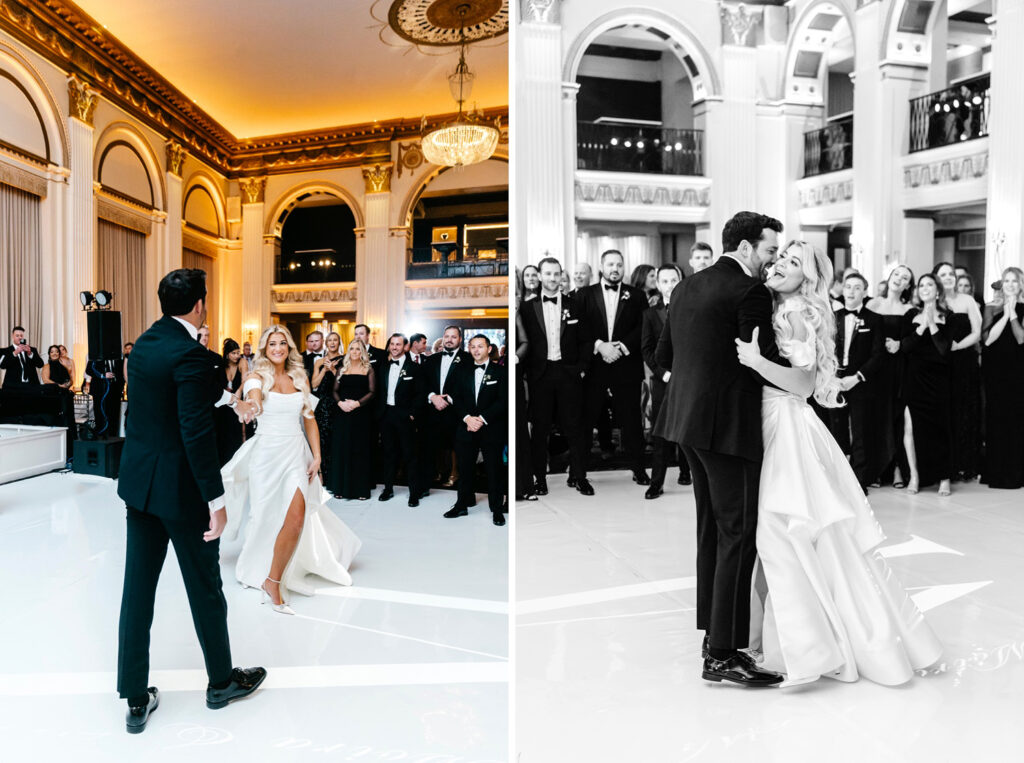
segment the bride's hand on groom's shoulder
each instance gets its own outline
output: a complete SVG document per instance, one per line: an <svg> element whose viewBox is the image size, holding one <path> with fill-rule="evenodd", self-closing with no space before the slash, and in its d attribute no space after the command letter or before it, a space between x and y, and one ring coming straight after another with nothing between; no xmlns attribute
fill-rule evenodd
<svg viewBox="0 0 1024 763"><path fill-rule="evenodd" d="M758 342L759 334L759 327L755 327L750 342L745 342L739 338L735 340L737 351L738 360L744 366L756 369L762 359Z"/></svg>

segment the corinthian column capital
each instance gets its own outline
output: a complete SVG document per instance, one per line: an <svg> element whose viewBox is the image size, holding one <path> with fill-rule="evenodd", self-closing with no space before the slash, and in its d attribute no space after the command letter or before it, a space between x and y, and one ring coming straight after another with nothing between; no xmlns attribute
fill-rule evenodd
<svg viewBox="0 0 1024 763"><path fill-rule="evenodd" d="M390 192L393 167L392 163L382 164L377 164L361 168L365 184L365 190L366 194L377 193Z"/></svg>
<svg viewBox="0 0 1024 763"><path fill-rule="evenodd" d="M73 74L68 80L69 106L69 112L70 116L81 121L91 127L93 126L93 117L98 98L98 94L90 88L88 84Z"/></svg>
<svg viewBox="0 0 1024 763"><path fill-rule="evenodd" d="M252 178L239 178L239 185L242 196L242 202L246 204L264 203L265 192L267 177L254 177Z"/></svg>

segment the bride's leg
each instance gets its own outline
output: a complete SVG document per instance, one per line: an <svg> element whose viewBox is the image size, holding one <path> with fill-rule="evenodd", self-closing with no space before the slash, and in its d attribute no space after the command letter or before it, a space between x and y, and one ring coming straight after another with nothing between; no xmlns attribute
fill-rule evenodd
<svg viewBox="0 0 1024 763"><path fill-rule="evenodd" d="M906 452L910 473L907 484L908 492L913 493L917 493L919 488L919 477L916 459L916 454L913 437L913 430L912 419L909 407L904 409L904 447Z"/></svg>
<svg viewBox="0 0 1024 763"><path fill-rule="evenodd" d="M275 604L281 604L280 584L272 581L280 581L297 545L304 524L305 506L304 496L301 490L297 488L290 504L280 531L275 542L272 560L268 578L264 583L267 592Z"/></svg>

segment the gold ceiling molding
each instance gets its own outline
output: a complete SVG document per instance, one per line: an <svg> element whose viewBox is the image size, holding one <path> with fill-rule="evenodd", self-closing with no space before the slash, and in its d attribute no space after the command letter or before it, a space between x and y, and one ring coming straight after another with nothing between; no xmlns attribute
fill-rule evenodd
<svg viewBox="0 0 1024 763"><path fill-rule="evenodd" d="M185 148L180 144L174 141L168 141L166 145L166 152L167 170L173 174L181 177L184 161L186 154Z"/></svg>
<svg viewBox="0 0 1024 763"><path fill-rule="evenodd" d="M70 113L77 118L90 121L97 93L168 139L179 143L190 153L231 179L257 174L277 174L308 169L326 169L364 165L372 161L390 162L390 142L419 136L419 119L397 119L367 124L245 139L238 139L106 30L101 24L68 0L0 0L0 28L71 76L83 93L92 93L92 107L76 106L76 97L69 82ZM508 106L483 112L491 121L501 115L507 122ZM428 116L427 125L440 125L453 118L451 114Z"/></svg>
<svg viewBox="0 0 1024 763"><path fill-rule="evenodd" d="M79 120L90 126L93 126L93 117L98 98L97 93L76 76L72 74L68 81L69 105L69 112L70 116Z"/></svg>
<svg viewBox="0 0 1024 763"><path fill-rule="evenodd" d="M265 199L265 191L267 180L266 176L256 178L239 178L239 185L243 203L247 204L264 203Z"/></svg>
<svg viewBox="0 0 1024 763"><path fill-rule="evenodd" d="M366 194L373 193L391 192L391 180L393 169L393 165L389 163L387 164L377 164L373 166L361 168L365 184L365 190Z"/></svg>

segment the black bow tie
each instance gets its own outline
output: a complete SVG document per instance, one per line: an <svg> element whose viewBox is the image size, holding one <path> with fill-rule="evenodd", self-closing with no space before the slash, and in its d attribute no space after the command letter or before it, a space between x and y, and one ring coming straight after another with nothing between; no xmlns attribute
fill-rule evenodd
<svg viewBox="0 0 1024 763"><path fill-rule="evenodd" d="M553 297L546 296L542 296L542 301L544 302L557 303L557 296L551 296Z"/></svg>
<svg viewBox="0 0 1024 763"><path fill-rule="evenodd" d="M442 350L443 354L447 356L452 357L456 354L456 350Z"/></svg>
<svg viewBox="0 0 1024 763"><path fill-rule="evenodd" d="M475 364L475 368L478 369L485 369L487 365L487 363L483 363L481 364Z"/></svg>
<svg viewBox="0 0 1024 763"><path fill-rule="evenodd" d="M611 284L605 283L603 286L605 290L610 291L617 291L618 289L618 284Z"/></svg>
<svg viewBox="0 0 1024 763"><path fill-rule="evenodd" d="M860 313L860 309L854 310L850 310L844 307L840 311L842 315L853 315L859 317Z"/></svg>
<svg viewBox="0 0 1024 763"><path fill-rule="evenodd" d="M389 360L389 363L393 365L399 365L400 363L400 361L398 360L393 359Z"/></svg>

